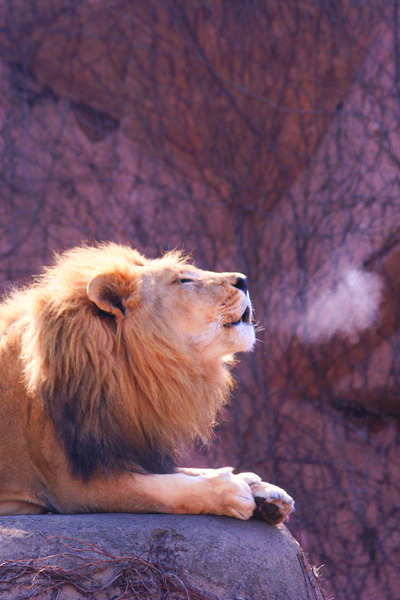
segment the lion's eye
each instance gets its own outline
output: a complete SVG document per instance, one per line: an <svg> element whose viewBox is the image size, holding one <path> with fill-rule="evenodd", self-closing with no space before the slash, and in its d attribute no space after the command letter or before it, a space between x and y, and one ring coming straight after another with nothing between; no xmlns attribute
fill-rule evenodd
<svg viewBox="0 0 400 600"><path fill-rule="evenodd" d="M193 279L187 278L183 278L178 281L181 281L179 282L183 284L192 283L193 281Z"/></svg>

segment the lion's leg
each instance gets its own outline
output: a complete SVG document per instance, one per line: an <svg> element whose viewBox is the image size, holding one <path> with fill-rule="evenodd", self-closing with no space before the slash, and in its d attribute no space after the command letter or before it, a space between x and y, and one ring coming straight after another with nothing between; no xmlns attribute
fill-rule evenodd
<svg viewBox="0 0 400 600"><path fill-rule="evenodd" d="M229 470L211 471L205 475L192 476L181 473L158 475L127 474L108 478L100 478L85 484L74 482L74 490L59 490L58 498L63 497L66 501L56 503L56 508L61 512L147 512L183 514L210 514L231 516L240 519L247 519L251 517L256 507L251 490L246 482L236 478Z"/></svg>
<svg viewBox="0 0 400 600"><path fill-rule="evenodd" d="M100 477L87 483L79 482L75 479L70 479L66 488L64 479L56 492L54 507L60 512L113 512L195 514L210 514L231 516L243 520L250 518L254 513L273 525L282 522L293 509L293 499L281 489L268 483L262 482L258 476L252 473L233 474L231 467L219 469L194 469L184 468L173 474L156 475L150 474L123 474L105 478Z"/></svg>
<svg viewBox="0 0 400 600"><path fill-rule="evenodd" d="M247 519L251 517L255 509L255 503L250 488L246 482L236 479L229 469L222 469L218 470L208 469L194 475L180 472L172 475L166 475L144 476L141 482L141 486L146 495L158 503L162 498L162 504L159 508L159 512L169 512L183 514L210 514L231 516L240 519Z"/></svg>

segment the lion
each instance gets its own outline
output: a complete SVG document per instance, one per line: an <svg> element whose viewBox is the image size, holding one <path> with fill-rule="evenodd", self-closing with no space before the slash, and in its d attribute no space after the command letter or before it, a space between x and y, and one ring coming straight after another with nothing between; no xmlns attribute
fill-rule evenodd
<svg viewBox="0 0 400 600"><path fill-rule="evenodd" d="M265 482L253 473L234 473L232 468L200 469L177 467L183 448L196 439L207 442L215 425L218 412L228 399L232 384L230 367L234 353L251 350L255 341L252 310L245 276L240 273L215 273L197 269L180 251L169 252L157 259L148 259L132 248L113 243L79 246L55 257L55 263L25 288L12 291L0 306L0 515L50 513L122 512L226 515L245 520L256 514L275 524L283 521L293 509L293 500L284 490Z"/></svg>

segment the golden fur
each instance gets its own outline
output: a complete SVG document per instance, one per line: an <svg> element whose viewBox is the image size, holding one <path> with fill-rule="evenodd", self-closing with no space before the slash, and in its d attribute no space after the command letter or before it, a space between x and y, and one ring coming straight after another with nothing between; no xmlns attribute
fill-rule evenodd
<svg viewBox="0 0 400 600"><path fill-rule="evenodd" d="M7 428L0 443L0 513L39 512L47 509L63 512L110 510L178 512L212 512L247 518L254 505L251 489L260 479L238 480L228 472L178 470L175 466L181 449L196 437L207 440L215 423L218 411L227 400L232 383L229 367L234 352L251 349L254 341L250 304L243 275L235 273L211 273L195 268L179 253L173 252L155 260L149 260L130 248L114 244L104 244L93 247L80 247L65 253L30 286L14 293L0 306L0 373L1 429ZM244 500L229 500L230 509L213 507L211 488L221 494L221 484L227 496L246 486L247 505L239 511L231 505ZM197 500L190 503L194 483L202 486Z"/></svg>

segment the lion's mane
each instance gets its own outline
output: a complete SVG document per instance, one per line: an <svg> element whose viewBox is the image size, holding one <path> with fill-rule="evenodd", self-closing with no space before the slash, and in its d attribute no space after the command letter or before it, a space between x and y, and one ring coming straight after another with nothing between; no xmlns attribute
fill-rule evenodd
<svg viewBox="0 0 400 600"><path fill-rule="evenodd" d="M132 276L132 264L139 269L151 262L132 249L114 244L106 244L95 247L82 247L58 256L54 265L27 288L13 293L0 309L0 328L16 327L20 330L22 363L28 393L34 400L42 403L45 418L51 419L58 439L63 446L75 475L88 479L96 473L126 469L139 472L165 473L173 471L181 449L196 437L207 440L214 424L217 412L227 399L232 381L225 361L199 361L181 347L172 334L166 319L141 305L136 319L117 319L100 311L87 297L87 283L100 272L112 275L109 292L117 303L120 294L129 295L135 303L135 287L141 283ZM186 259L174 251L156 260L167 267L183 263Z"/></svg>

